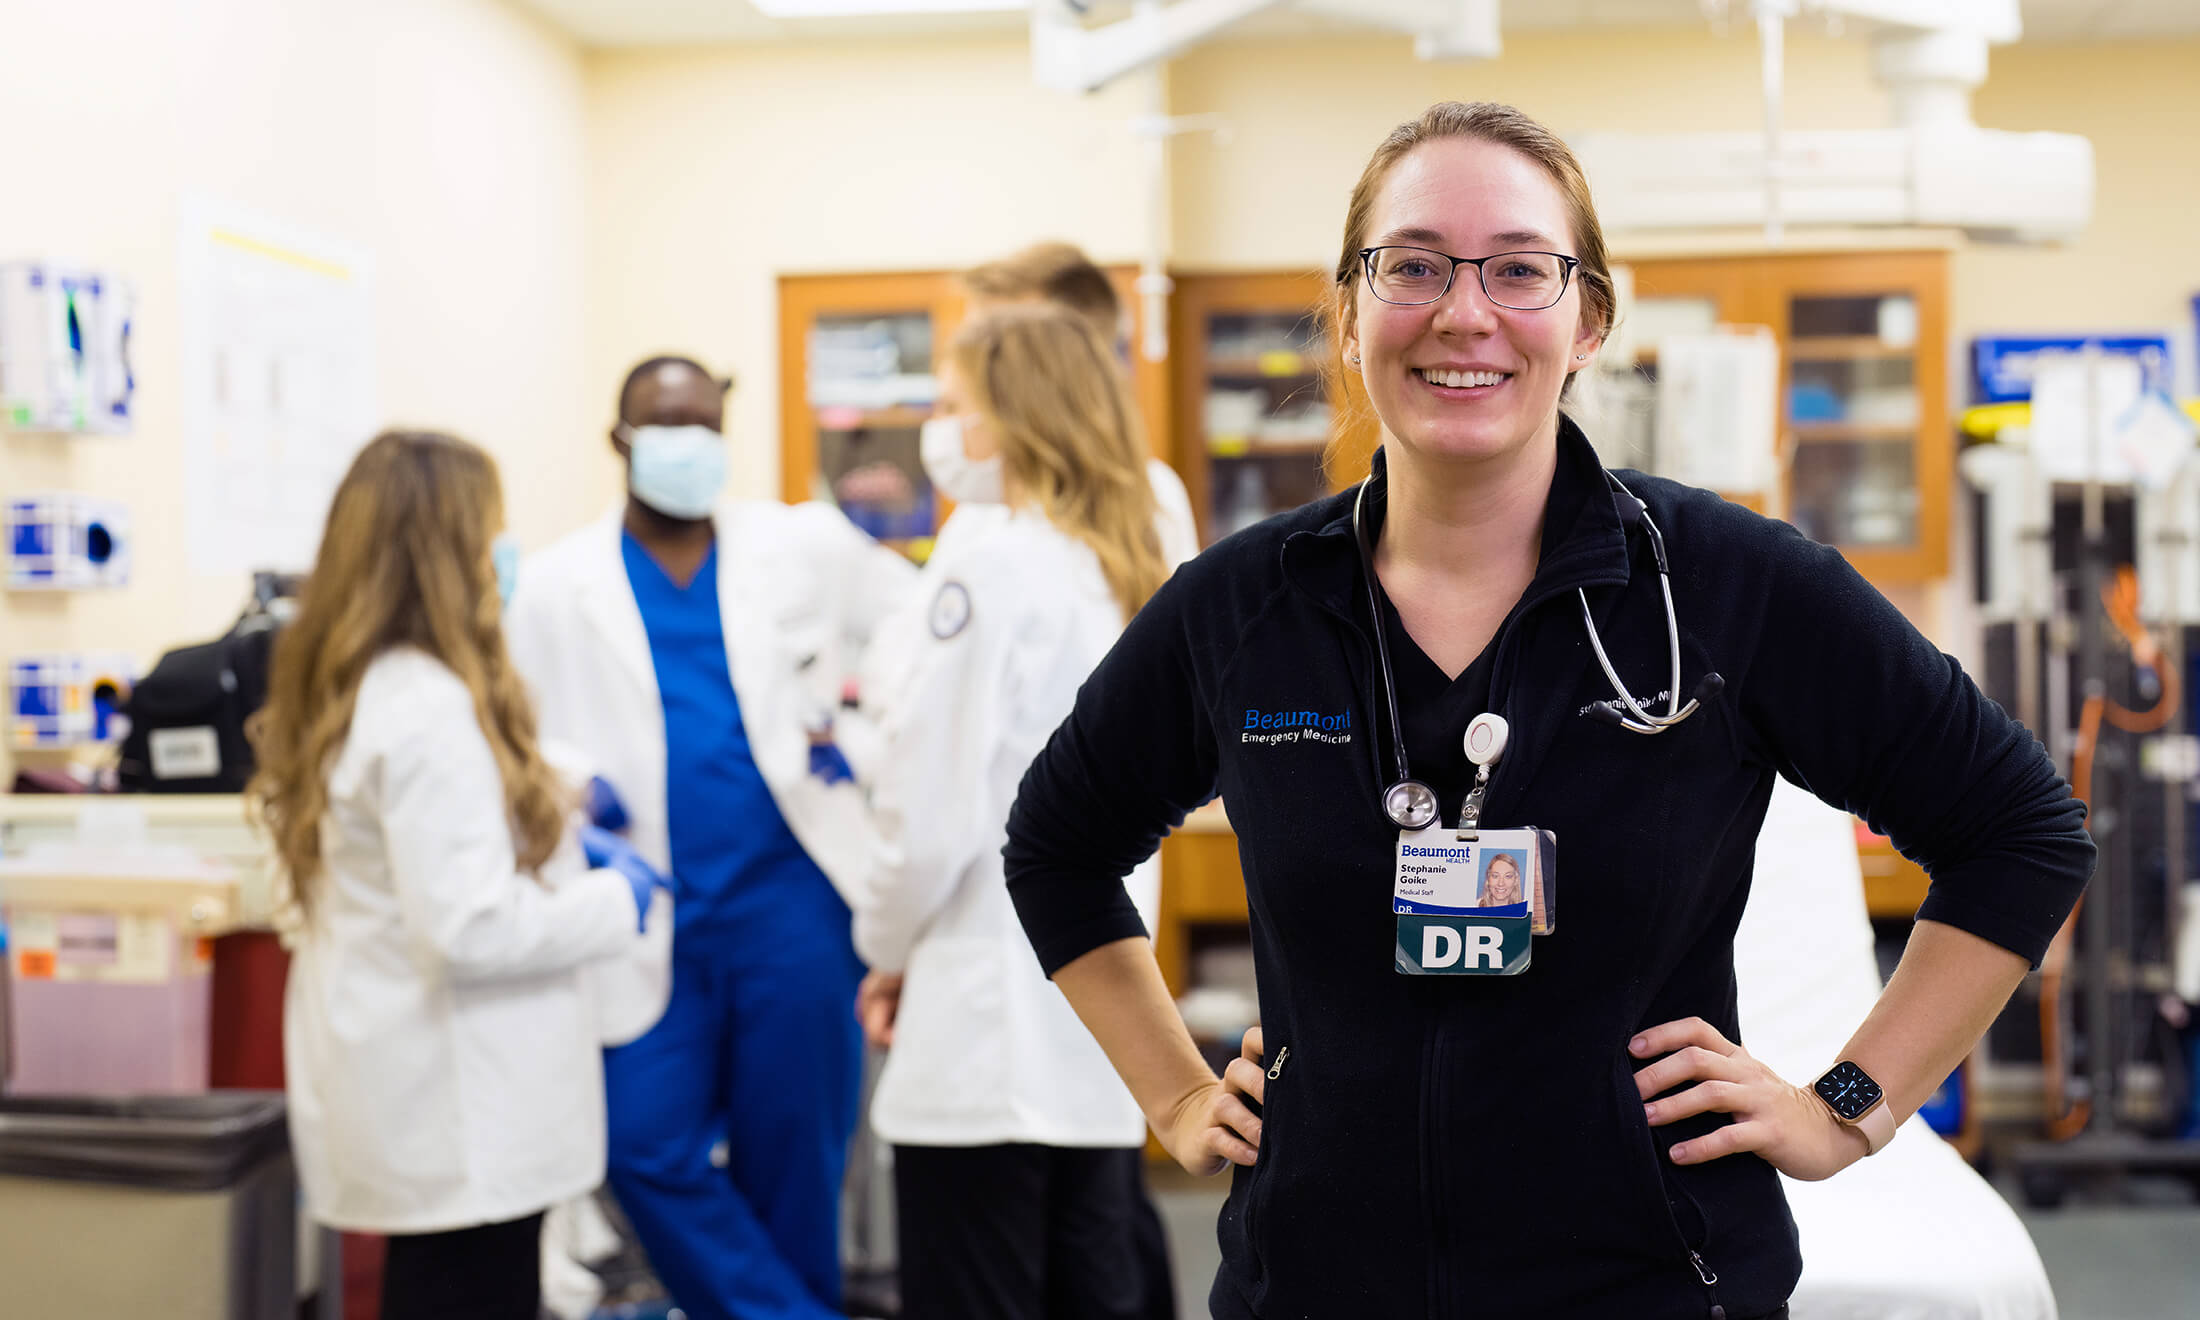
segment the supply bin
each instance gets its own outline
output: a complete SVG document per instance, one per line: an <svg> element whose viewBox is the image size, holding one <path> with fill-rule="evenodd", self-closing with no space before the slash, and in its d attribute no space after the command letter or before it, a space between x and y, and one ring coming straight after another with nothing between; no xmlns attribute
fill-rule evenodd
<svg viewBox="0 0 2200 1320"><path fill-rule="evenodd" d="M7 1316L161 1317L165 1320L291 1320L296 1314L296 1182L288 1145L285 1105L281 1093L237 1091L190 1096L0 1098L0 1291Z"/></svg>
<svg viewBox="0 0 2200 1320"><path fill-rule="evenodd" d="M194 1093L208 1087L212 937L233 927L237 888L234 870L179 847L98 848L46 845L0 861L0 908L9 928L7 1004L11 1047L4 1089L10 1094L83 1094Z"/></svg>

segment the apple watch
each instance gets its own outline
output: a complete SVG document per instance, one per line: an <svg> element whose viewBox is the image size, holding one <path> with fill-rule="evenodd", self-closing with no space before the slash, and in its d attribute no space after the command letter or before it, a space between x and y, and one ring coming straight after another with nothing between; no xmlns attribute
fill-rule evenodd
<svg viewBox="0 0 2200 1320"><path fill-rule="evenodd" d="M1879 1084L1854 1062L1842 1059L1813 1083L1813 1091L1838 1121L1861 1132L1867 1140L1869 1154L1878 1154L1896 1134L1896 1123Z"/></svg>

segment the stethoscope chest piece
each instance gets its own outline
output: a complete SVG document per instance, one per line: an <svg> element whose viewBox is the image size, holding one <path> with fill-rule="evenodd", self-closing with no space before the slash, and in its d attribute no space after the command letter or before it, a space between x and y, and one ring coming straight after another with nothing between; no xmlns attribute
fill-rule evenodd
<svg viewBox="0 0 2200 1320"><path fill-rule="evenodd" d="M1403 830L1421 830L1435 824L1438 813L1438 800L1433 790L1417 780L1405 779L1389 785L1383 796L1384 810L1391 821Z"/></svg>

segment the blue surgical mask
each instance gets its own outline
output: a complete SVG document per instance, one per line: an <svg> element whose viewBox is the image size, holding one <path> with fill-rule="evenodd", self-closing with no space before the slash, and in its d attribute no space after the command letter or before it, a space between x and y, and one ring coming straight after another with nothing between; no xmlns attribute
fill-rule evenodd
<svg viewBox="0 0 2200 1320"><path fill-rule="evenodd" d="M494 538L491 551L500 600L503 606L508 607L515 591L521 556L519 540L508 532Z"/></svg>
<svg viewBox="0 0 2200 1320"><path fill-rule="evenodd" d="M698 520L709 516L723 488L727 473L726 445L720 432L704 425L669 426L626 427L625 434L630 447L629 490L647 507L675 519Z"/></svg>

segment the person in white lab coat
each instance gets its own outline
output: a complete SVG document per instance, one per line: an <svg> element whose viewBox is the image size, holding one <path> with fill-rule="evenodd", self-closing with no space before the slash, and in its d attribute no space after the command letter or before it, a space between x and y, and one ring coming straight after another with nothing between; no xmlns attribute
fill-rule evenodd
<svg viewBox="0 0 2200 1320"><path fill-rule="evenodd" d="M975 267L964 274L961 281L970 311L976 316L1001 306L1042 302L1058 305L1083 316L1119 356L1127 346L1128 322L1113 282L1080 248L1061 241L1035 243L1009 256ZM1199 533L1188 493L1179 475L1162 459L1148 455L1144 464L1156 503L1156 525L1164 558L1171 568L1199 554Z"/></svg>
<svg viewBox="0 0 2200 1320"><path fill-rule="evenodd" d="M915 576L909 562L865 536L831 505L721 500L727 464L723 385L691 358L654 358L633 369L621 390L612 444L627 464L627 495L615 512L526 560L507 623L515 662L538 698L545 734L580 750L622 800L635 847L679 888L670 1006L648 1033L605 1054L610 1126L609 1181L661 1279L694 1320L820 1319L840 1315L839 1199L862 1082L862 1036L848 1009L863 972L850 937L850 914L874 865L862 795L833 737L843 680L871 627Z"/></svg>
<svg viewBox="0 0 2200 1320"><path fill-rule="evenodd" d="M1080 315L1114 349L1118 367L1127 367L1131 326L1112 279L1079 248L1063 241L1040 242L966 272L961 281L971 313L980 315L1001 306L1050 303ZM1142 1160L1126 1161L1126 1175L1133 1181L1133 1238L1140 1271L1146 1281L1146 1298L1139 1312L1141 1320L1176 1320L1176 1300L1166 1232L1144 1182ZM1148 456L1145 465L1156 506L1155 526L1164 560L1171 570L1200 552L1199 530L1184 482L1162 458Z"/></svg>
<svg viewBox="0 0 2200 1320"><path fill-rule="evenodd" d="M291 1135L308 1214L329 1227L390 1235L382 1302L384 1317L535 1320L538 1228L544 1209L601 1182L606 1140L598 1014L584 972L638 947L644 922L669 923L653 871L616 838L576 836L576 797L543 759L530 703L505 651L499 612L517 552L496 534L504 519L494 465L479 448L435 432L387 432L366 445L337 489L299 613L275 645L268 699L252 726L259 768L248 795L271 837L286 899L280 920L292 947L284 1027Z"/></svg>
<svg viewBox="0 0 2200 1320"><path fill-rule="evenodd" d="M999 308L962 327L942 363L939 412L924 430L925 463L937 486L961 504L907 606L879 630L887 672L865 671L865 704L880 707L881 753L870 774L878 863L872 895L855 910L856 943L871 967L857 1008L875 1042L892 1045L870 1111L872 1128L894 1147L903 1313L910 1320L1141 1316L1146 1288L1132 1236L1142 1114L1023 941L1002 874L1006 819L1022 774L1134 611L1166 576L1133 408L1107 344L1075 313L1042 304ZM1129 881L1150 921L1158 898L1158 867L1148 862Z"/></svg>

